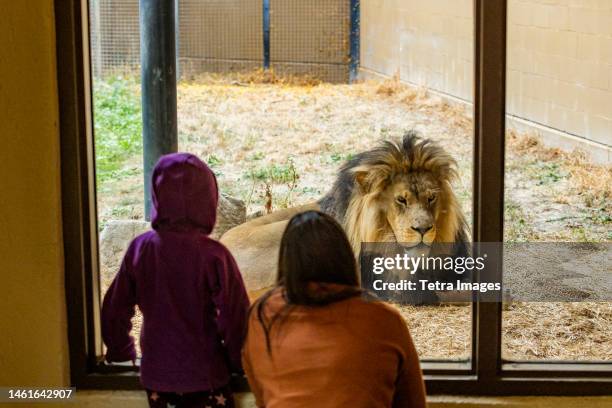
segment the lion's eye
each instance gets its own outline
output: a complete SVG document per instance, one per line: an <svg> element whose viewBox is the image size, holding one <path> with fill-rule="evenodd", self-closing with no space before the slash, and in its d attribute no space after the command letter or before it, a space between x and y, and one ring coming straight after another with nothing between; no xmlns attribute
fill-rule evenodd
<svg viewBox="0 0 612 408"><path fill-rule="evenodd" d="M398 196L396 199L397 202L403 205L406 205L407 203L406 198L402 196Z"/></svg>
<svg viewBox="0 0 612 408"><path fill-rule="evenodd" d="M428 202L429 204L433 204L435 201L437 197L436 195L432 195L428 198Z"/></svg>

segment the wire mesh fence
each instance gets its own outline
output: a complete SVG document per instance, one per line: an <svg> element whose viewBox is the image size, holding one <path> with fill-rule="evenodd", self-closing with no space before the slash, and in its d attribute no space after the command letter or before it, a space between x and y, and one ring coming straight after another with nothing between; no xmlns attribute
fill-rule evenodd
<svg viewBox="0 0 612 408"><path fill-rule="evenodd" d="M282 74L305 74L330 82L347 82L349 78L350 52L350 0L176 0L178 10L177 29L179 71L181 78L192 78L204 72L221 72L248 71L263 67L266 62L264 43L264 23L267 19L270 32L268 62L275 71ZM138 0L89 0L91 53L93 74L99 77L126 72L138 74L140 65Z"/></svg>
<svg viewBox="0 0 612 408"><path fill-rule="evenodd" d="M292 74L306 74L332 82L348 82L350 54L349 38L350 34L350 1L326 0L270 0L270 65L276 72Z"/></svg>
<svg viewBox="0 0 612 408"><path fill-rule="evenodd" d="M261 0L219 0L215 1L183 0L179 2L179 30L180 34L179 45L179 59L182 70L181 75L196 75L202 72L217 72L240 71L262 67L263 59L262 8Z"/></svg>
<svg viewBox="0 0 612 408"><path fill-rule="evenodd" d="M137 71L140 63L139 18L139 0L89 0L89 15L92 69L95 76L102 76L123 71Z"/></svg>

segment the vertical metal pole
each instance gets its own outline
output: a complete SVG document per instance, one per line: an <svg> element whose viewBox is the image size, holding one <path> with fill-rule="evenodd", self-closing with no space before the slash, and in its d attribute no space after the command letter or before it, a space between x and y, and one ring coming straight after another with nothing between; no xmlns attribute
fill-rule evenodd
<svg viewBox="0 0 612 408"><path fill-rule="evenodd" d="M360 0L350 0L350 55L349 78L349 82L353 82L357 77L360 58Z"/></svg>
<svg viewBox="0 0 612 408"><path fill-rule="evenodd" d="M160 156L178 151L177 132L176 59L175 20L175 0L140 0L141 75L143 129L143 142L145 197L145 218L150 221L151 199L151 176L153 168Z"/></svg>
<svg viewBox="0 0 612 408"><path fill-rule="evenodd" d="M180 17L179 0L175 0L175 33L176 67L176 75L177 81L181 79L180 54Z"/></svg>
<svg viewBox="0 0 612 408"><path fill-rule="evenodd" d="M270 0L263 0L263 22L262 20L263 28L263 63L264 69L270 69Z"/></svg>
<svg viewBox="0 0 612 408"><path fill-rule="evenodd" d="M474 242L503 242L505 133L506 27L507 0L474 0L475 41L474 66L475 71L474 108L474 196L473 203L474 225ZM501 303L481 303L475 304L476 319L475 350L476 369L479 381L486 382L500 376L501 362L500 358L502 314ZM501 256L494 265L489 265L492 269L486 272L487 278L497 282L501 282L503 266Z"/></svg>
<svg viewBox="0 0 612 408"><path fill-rule="evenodd" d="M90 59L95 62L92 63L94 76L98 78L102 76L102 59L101 26L100 21L101 15L100 4L100 0L93 0L91 4L93 10L93 14L90 14L89 17L90 24L91 26L93 21L93 29L89 30L95 33L91 37L95 38L95 43L93 49L93 57Z"/></svg>

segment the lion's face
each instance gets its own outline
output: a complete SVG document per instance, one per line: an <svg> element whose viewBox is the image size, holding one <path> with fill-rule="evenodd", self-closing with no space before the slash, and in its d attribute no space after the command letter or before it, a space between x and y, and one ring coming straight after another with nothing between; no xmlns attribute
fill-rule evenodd
<svg viewBox="0 0 612 408"><path fill-rule="evenodd" d="M452 188L452 181L457 179L456 161L438 145L427 139L420 139L413 133L408 133L400 142L386 141L373 150L359 154L344 166L332 192L322 202L328 206L329 201L340 200L341 205L325 209L342 213L343 225L355 252L359 253L363 242L397 242L408 248L418 249L422 246L431 247L433 243L455 243L457 238L464 239L467 227L462 212ZM341 193L349 186L351 195Z"/></svg>
<svg viewBox="0 0 612 408"><path fill-rule="evenodd" d="M379 197L379 203L388 223L392 230L396 241L408 247L424 244L430 246L436 238L436 225L438 196L441 190L438 182L432 174L427 172L402 174L395 177Z"/></svg>

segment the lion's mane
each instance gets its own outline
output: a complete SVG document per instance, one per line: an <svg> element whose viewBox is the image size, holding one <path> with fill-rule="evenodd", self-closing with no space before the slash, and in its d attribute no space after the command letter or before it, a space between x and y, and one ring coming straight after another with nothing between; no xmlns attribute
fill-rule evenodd
<svg viewBox="0 0 612 408"><path fill-rule="evenodd" d="M456 255L467 251L466 245L468 241L468 228L457 199L452 189L452 183L457 177L457 168L455 160L440 146L428 139L422 139L412 130L399 141L384 141L376 148L356 155L341 168L332 188L319 202L321 210L331 215L342 224L356 253L360 252L361 242L386 242L393 241L393 234L387 222L378 200L380 195L393 181L397 173L430 172L438 181L441 188L438 198L441 209L435 222L437 231L434 243L455 243L454 251Z"/></svg>

